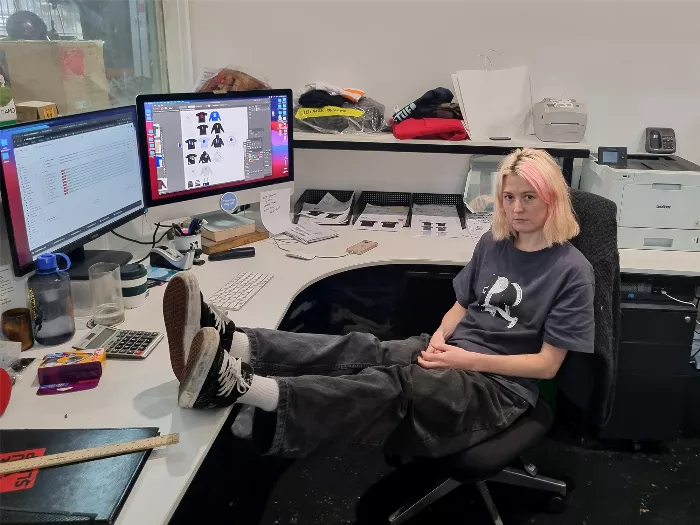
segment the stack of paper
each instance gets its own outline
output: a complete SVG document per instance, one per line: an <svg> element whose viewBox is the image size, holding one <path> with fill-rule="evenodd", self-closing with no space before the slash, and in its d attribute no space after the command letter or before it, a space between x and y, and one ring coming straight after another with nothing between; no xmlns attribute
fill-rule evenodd
<svg viewBox="0 0 700 525"><path fill-rule="evenodd" d="M305 222L307 223L294 225L288 230L284 232L292 238L305 244L316 242L332 238L337 237L338 233L331 229L320 226L312 222Z"/></svg>
<svg viewBox="0 0 700 525"><path fill-rule="evenodd" d="M347 224L351 211L354 193L349 200L345 202L341 202L330 193L326 193L318 204L304 203L301 211L299 215L299 223L303 223L310 222L325 225L336 225Z"/></svg>
<svg viewBox="0 0 700 525"><path fill-rule="evenodd" d="M286 188L284 189L261 192L260 209L262 222L266 229L273 235L284 233L297 240L306 244L336 237L338 236L337 232L329 228L325 228L311 222L294 225L290 219L290 189Z"/></svg>
<svg viewBox="0 0 700 525"><path fill-rule="evenodd" d="M400 231L402 227L406 224L409 210L408 206L379 206L367 204L364 210L355 223L353 228L361 230L388 231Z"/></svg>
<svg viewBox="0 0 700 525"><path fill-rule="evenodd" d="M491 228L492 222L492 213L476 213L467 216L466 221L466 227L463 231L463 235L472 239L474 243L477 243L484 234Z"/></svg>
<svg viewBox="0 0 700 525"><path fill-rule="evenodd" d="M424 205L414 204L412 211L411 229L414 236L450 237L458 237L462 236L462 226L456 206L450 205L440 205L430 204Z"/></svg>

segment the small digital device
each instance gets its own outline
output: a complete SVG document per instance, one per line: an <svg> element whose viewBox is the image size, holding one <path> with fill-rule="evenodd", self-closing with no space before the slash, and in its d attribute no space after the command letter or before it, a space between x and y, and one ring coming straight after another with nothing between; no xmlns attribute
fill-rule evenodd
<svg viewBox="0 0 700 525"><path fill-rule="evenodd" d="M364 240L360 242L347 248L347 252L351 254L359 255L364 253L378 246L378 243L374 241Z"/></svg>
<svg viewBox="0 0 700 525"><path fill-rule="evenodd" d="M598 147L598 165L606 165L618 168L627 168L627 147Z"/></svg>
<svg viewBox="0 0 700 525"><path fill-rule="evenodd" d="M163 338L163 334L158 332L136 331L119 329L103 326L96 326L82 339L72 346L80 350L94 350L100 348L105 348L108 358L145 359Z"/></svg>
<svg viewBox="0 0 700 525"><path fill-rule="evenodd" d="M671 154L676 152L676 142L675 131L671 128L646 127L645 148L646 152L660 154Z"/></svg>
<svg viewBox="0 0 700 525"><path fill-rule="evenodd" d="M140 160L136 132L137 120L135 107L119 108L8 126L0 129L0 148L1 194L15 275L20 276L33 270L37 256L47 252L67 252L72 264L70 274L72 279L88 279L87 268L98 261L125 264L133 257L128 251L83 250L84 244L137 217L145 212Z"/></svg>
<svg viewBox="0 0 700 525"><path fill-rule="evenodd" d="M293 166L292 91L284 89L260 91L236 91L224 93L194 93L142 95L137 97L137 106L145 199L150 219L162 220L202 214L221 209L221 205L229 205L232 199L220 200L224 193L235 192L235 206L259 202L261 191L278 188L293 187Z"/></svg>

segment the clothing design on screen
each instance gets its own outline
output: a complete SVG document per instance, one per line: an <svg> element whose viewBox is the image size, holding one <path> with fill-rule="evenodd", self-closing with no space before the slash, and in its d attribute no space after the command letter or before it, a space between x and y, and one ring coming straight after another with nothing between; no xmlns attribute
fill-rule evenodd
<svg viewBox="0 0 700 525"><path fill-rule="evenodd" d="M199 180L201 186L223 184L245 180L245 142L236 137L249 137L247 108L243 107L225 107L210 111L194 110L180 112L181 133L184 153L183 158L186 188L191 189L200 186L195 182ZM200 168L194 172L187 168L193 164L210 166L204 177Z"/></svg>

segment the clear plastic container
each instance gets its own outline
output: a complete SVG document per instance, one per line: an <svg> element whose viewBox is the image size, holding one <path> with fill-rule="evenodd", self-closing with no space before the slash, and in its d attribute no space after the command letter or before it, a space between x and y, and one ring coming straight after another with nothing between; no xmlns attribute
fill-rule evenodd
<svg viewBox="0 0 700 525"><path fill-rule="evenodd" d="M71 339L75 332L75 325L70 283L70 278L67 271L70 267L70 259L65 255L60 253L54 254L49 253L40 255L36 262L36 274L28 279L29 298L34 326L35 341L44 345L56 345L61 344ZM66 263L66 268L58 270L57 256L62 257Z"/></svg>
<svg viewBox="0 0 700 525"><path fill-rule="evenodd" d="M92 296L93 308L93 317L94 323L98 325L111 326L119 324L124 321L125 318L122 294L120 272L120 266L115 263L96 263L88 268L90 288Z"/></svg>

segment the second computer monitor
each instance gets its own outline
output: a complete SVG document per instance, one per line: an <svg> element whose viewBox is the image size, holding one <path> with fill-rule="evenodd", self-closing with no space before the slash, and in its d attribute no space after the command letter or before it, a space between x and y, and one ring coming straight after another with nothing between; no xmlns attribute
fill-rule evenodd
<svg viewBox="0 0 700 525"><path fill-rule="evenodd" d="M258 201L260 191L272 185L293 185L293 141L291 125L292 97L291 90L268 90L263 91L231 92L223 94L200 93L139 96L137 101L146 203L149 208L170 205L149 212L150 217L174 218L213 211L219 208L218 200L223 193L231 191L237 194L240 205Z"/></svg>
<svg viewBox="0 0 700 525"><path fill-rule="evenodd" d="M1 192L15 274L19 276L32 271L37 257L46 252L69 252L72 262L71 277L86 279L88 266L97 262L115 262L124 264L131 259L131 253L102 250L81 250L84 244L144 213L142 173L136 136L137 119L134 107L124 107L14 125L0 128L0 158Z"/></svg>

